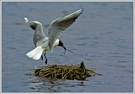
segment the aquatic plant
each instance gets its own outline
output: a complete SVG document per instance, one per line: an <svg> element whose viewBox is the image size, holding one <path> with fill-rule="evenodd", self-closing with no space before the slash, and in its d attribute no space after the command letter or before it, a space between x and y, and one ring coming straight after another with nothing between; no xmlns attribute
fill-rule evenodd
<svg viewBox="0 0 135 94"><path fill-rule="evenodd" d="M75 80L73 79L80 80L85 80L85 78L90 77L97 75L102 75L100 74L99 74L93 71L94 70L90 68L86 68L83 61L79 64L75 65L69 65L71 66L65 65L59 65L53 64L55 65L42 66L36 69L35 68L35 73L33 73L37 76L38 76L42 78L55 78L62 79L66 79Z"/></svg>

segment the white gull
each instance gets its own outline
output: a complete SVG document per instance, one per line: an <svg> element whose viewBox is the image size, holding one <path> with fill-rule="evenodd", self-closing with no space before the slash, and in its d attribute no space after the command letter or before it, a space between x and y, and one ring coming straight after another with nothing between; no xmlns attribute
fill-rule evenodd
<svg viewBox="0 0 135 94"><path fill-rule="evenodd" d="M65 51L67 50L71 52L73 52L67 49L66 48L61 40L58 39L60 36L64 31L65 30L75 22L75 21L80 15L83 11L83 9L80 9L68 15L57 19L51 22L48 33L48 37L45 35L43 31L43 27L41 23L37 21L29 21L28 18L24 17L26 23L35 31L34 33L33 40L35 47L36 48L26 54L29 58L31 58L35 60L39 60L41 56L42 61L43 60L43 56L42 55L44 51L45 53L44 55L46 59L45 63L47 64L46 52L48 51L52 51L54 47L59 46L63 47L65 50Z"/></svg>

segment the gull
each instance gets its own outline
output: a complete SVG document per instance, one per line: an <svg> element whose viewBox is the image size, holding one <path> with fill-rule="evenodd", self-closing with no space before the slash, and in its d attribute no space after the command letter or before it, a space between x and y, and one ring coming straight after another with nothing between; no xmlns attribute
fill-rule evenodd
<svg viewBox="0 0 135 94"><path fill-rule="evenodd" d="M47 61L46 52L51 51L53 51L53 48L58 46L62 47L66 52L66 50L72 53L73 53L73 52L69 50L64 46L63 42L59 39L58 39L63 32L70 26L71 26L80 15L83 11L83 7L82 9L80 9L72 13L65 16L52 21L49 28L48 33L48 37L44 34L43 29L43 24L38 21L29 21L27 17L24 17L25 23L34 30L33 42L35 46L35 49L32 50L26 54L29 58L31 58L35 60L39 60L41 58L43 61L43 55L42 55L44 52L44 57L46 58L45 62L47 65Z"/></svg>

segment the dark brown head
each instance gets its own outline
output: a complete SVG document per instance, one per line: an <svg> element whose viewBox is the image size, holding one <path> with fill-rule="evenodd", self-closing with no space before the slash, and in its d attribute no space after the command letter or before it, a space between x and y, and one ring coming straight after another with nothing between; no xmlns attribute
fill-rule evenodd
<svg viewBox="0 0 135 94"><path fill-rule="evenodd" d="M60 46L65 49L63 50L66 50L66 48L61 40L59 40L59 42L58 46Z"/></svg>
<svg viewBox="0 0 135 94"><path fill-rule="evenodd" d="M60 47L64 48L65 52L64 50L64 55L66 51L68 51L72 53L74 53L66 48L61 40L59 40L59 42L58 46L62 46Z"/></svg>

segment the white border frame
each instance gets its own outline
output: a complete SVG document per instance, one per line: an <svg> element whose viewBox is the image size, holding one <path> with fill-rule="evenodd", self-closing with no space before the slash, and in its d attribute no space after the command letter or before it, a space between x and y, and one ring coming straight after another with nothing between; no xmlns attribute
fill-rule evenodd
<svg viewBox="0 0 135 94"><path fill-rule="evenodd" d="M96 92L98 93L93 92L83 93L86 94L124 94L122 93L127 94L135 94L135 81L134 83L135 79L135 75L134 68L135 64L134 59L135 58L134 53L135 52L134 47L135 47L134 42L135 38L134 37L135 33L134 32L135 21L134 23L135 11L134 13L135 9L135 3L134 5L135 0L84 0L86 1L80 0L0 0L0 46L1 44L0 49L1 54L0 58L1 62L0 65L1 63L0 70L1 68L0 75L1 73L0 77L1 75L0 80L0 94L25 94L23 93L28 94L49 94L51 93L44 93L40 92L42 93L38 92L34 93L35 92L19 92L21 93L17 92L19 93L11 92L6 92L2 93L2 2L133 2L133 92L127 93L122 92L124 93L117 92L115 93L106 92L102 93L104 92ZM58 94L64 94L62 93L66 94L70 94L68 93L65 93L63 92ZM69 93L71 94L76 94L74 93ZM51 94L56 94L57 93L53 93ZM80 94L82 94L81 92Z"/></svg>

